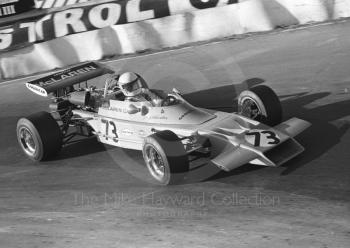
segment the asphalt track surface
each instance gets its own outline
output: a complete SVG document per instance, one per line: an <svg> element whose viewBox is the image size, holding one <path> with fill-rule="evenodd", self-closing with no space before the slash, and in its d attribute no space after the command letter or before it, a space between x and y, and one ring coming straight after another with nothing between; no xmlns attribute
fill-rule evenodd
<svg viewBox="0 0 350 248"><path fill-rule="evenodd" d="M47 100L26 90L23 79L0 84L0 247L160 247L350 247L350 130L350 21L336 24L316 26L298 30L255 36L240 40L229 40L150 55L146 55L110 62L109 65L118 70L133 70L143 75L153 88L170 89L173 85L186 94L193 103L201 106L231 111L234 97L242 89L258 84L268 84L280 95L284 109L284 119L296 116L311 122L313 126L296 138L307 148L304 153L281 167L273 168L245 165L229 173L220 172L212 166L204 166L190 172L186 184L162 187L150 183L140 153L102 145L91 139L67 147L53 160L41 163L32 163L20 151L15 135L16 122L21 117L37 111L47 109Z"/></svg>

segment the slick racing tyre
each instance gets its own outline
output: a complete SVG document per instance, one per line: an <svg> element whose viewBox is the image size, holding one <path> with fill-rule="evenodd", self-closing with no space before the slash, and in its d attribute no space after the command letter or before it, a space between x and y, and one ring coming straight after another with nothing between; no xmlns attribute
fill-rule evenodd
<svg viewBox="0 0 350 248"><path fill-rule="evenodd" d="M184 176L189 170L189 164L188 157L185 150L183 145L177 135L172 132L168 130L158 132L146 137L143 148L143 156L148 169L150 173L157 183L162 185L177 184L184 180Z"/></svg>
<svg viewBox="0 0 350 248"><path fill-rule="evenodd" d="M35 161L40 161L48 159L57 154L60 150L62 146L62 134L60 129L57 123L50 113L44 112L39 112L29 116L25 118L20 119L17 124L17 138L20 145L25 154L31 159Z"/></svg>
<svg viewBox="0 0 350 248"><path fill-rule="evenodd" d="M270 126L274 126L280 124L282 120L282 107L279 99L275 92L269 87L264 85L259 85L244 91L239 95L238 100L238 108L240 114Z"/></svg>

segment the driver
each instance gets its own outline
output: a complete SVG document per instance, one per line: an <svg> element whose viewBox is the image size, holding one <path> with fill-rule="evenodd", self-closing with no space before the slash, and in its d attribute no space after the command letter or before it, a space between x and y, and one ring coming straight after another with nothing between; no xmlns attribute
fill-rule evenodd
<svg viewBox="0 0 350 248"><path fill-rule="evenodd" d="M131 72L126 72L122 74L121 74L118 80L118 86L125 96L125 101L142 102L149 102L154 106L161 106L162 100L162 96L159 95L155 93L149 89L146 83L140 76L135 73Z"/></svg>

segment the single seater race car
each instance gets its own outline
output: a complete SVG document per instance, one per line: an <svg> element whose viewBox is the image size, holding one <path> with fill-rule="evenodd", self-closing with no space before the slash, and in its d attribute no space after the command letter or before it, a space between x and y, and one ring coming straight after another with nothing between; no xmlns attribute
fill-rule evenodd
<svg viewBox="0 0 350 248"><path fill-rule="evenodd" d="M167 185L181 182L190 168L189 156L193 154L207 156L214 165L227 172L248 163L266 166L279 166L301 153L304 149L293 137L305 130L311 124L295 117L282 123L282 109L279 99L272 89L263 85L256 86L239 94L238 99L238 110L234 113L230 113L196 107L185 100L178 90L174 89L171 93L164 94L159 105L155 107L146 101L126 101L124 95L116 85L112 89L107 81L102 89L87 85L90 80L109 74L114 75L112 70L96 62L88 62L30 82L26 83L27 88L37 94L45 97L52 93L53 100L50 106L51 112L39 112L20 119L17 124L17 133L18 141L22 149L29 158L35 161L40 161L51 158L55 155L77 135L86 136L96 136L100 142L114 146L142 151L144 160L151 175L158 184Z"/></svg>

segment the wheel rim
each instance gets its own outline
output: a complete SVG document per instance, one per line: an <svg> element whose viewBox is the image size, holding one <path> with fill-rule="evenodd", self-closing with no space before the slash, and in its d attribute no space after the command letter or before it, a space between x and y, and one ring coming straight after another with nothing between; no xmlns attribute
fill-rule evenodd
<svg viewBox="0 0 350 248"><path fill-rule="evenodd" d="M159 153L156 148L151 145L147 145L145 148L145 155L146 163L149 169L152 176L159 181L162 181L165 175L165 167L163 159Z"/></svg>
<svg viewBox="0 0 350 248"><path fill-rule="evenodd" d="M244 116L248 117L252 119L257 119L260 115L261 117L262 113L260 109L258 104L252 99L250 98L248 98L243 100L241 114Z"/></svg>
<svg viewBox="0 0 350 248"><path fill-rule="evenodd" d="M19 136L21 145L23 149L27 154L31 156L35 154L36 150L36 147L34 139L32 134L29 129L28 129L25 127L21 127L19 131Z"/></svg>

